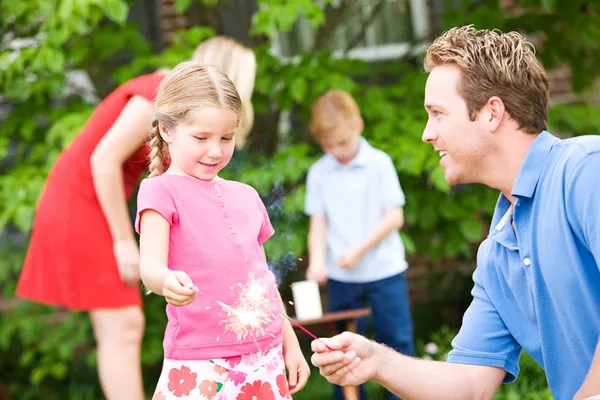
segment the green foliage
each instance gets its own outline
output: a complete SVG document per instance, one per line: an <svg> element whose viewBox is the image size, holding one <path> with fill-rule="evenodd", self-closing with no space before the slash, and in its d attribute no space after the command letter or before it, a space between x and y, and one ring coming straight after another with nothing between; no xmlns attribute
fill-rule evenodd
<svg viewBox="0 0 600 400"><path fill-rule="evenodd" d="M357 99L365 121L364 137L393 158L407 199L402 237L410 256L438 262L473 258L473 249L485 235L497 193L481 186L449 187L445 181L437 153L419 140L427 117L422 107L425 78L419 60L408 59L376 64L336 58L328 51L308 52L288 61L274 56L268 43L256 47L258 73L253 101L258 119L248 147L236 156L223 176L252 184L264 198L278 234L265 245L271 262L283 273L306 254L307 219L303 213L305 172L322 154L307 132L311 101L332 87L346 90ZM26 244L17 238L29 234L37 201L47 175L59 153L79 131L100 99L118 84L147 71L164 67L169 68L190 56L198 43L216 33L211 27L196 27L176 33L171 46L159 54L152 53L128 18L128 3L123 0L39 0L0 2L0 33L0 92L10 111L0 127L0 157L3 161L0 176L0 231L7 240L0 245L0 288L5 298L12 299ZM75 313L57 322L53 321L54 309L26 303L0 316L0 363L0 375L9 377L11 393L18 399L48 398L94 399L100 397L94 366L93 337L87 315ZM599 39L598 4L590 1L544 0L522 0L517 3L528 6L522 14L505 19L498 11L498 0L483 0L475 8L470 1L444 14L446 25L473 22L479 26L540 32L553 45L538 45L538 52L549 67L567 63L574 69L574 88L586 88L596 75ZM323 10L310 0L258 0L259 7L252 19L251 33L262 44L278 30L288 30L301 15L315 25L326 23ZM144 372L150 390L159 374L165 320L163 298L148 296L144 298L147 324L143 356ZM565 136L600 132L599 109L584 104L554 106L551 112L550 127ZM545 398L539 372L524 354L520 381L539 397L527 397L519 383L503 387L499 399ZM85 70L91 78L96 92L83 95L69 83L68 73ZM193 0L176 0L176 11L183 12L193 5ZM284 116L292 122L288 132L278 133L278 126ZM429 296L436 300L449 299L441 290ZM129 61L115 61L117 55L135 56ZM439 338L439 346L449 346L449 337ZM204 6L218 3L212 0L203 0ZM506 388L519 388L515 393Z"/></svg>

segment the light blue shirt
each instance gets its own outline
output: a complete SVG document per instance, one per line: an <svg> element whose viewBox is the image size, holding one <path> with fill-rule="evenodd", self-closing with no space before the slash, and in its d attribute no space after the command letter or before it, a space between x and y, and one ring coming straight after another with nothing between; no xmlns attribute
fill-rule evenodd
<svg viewBox="0 0 600 400"><path fill-rule="evenodd" d="M512 193L517 199L513 212L509 201L501 194L496 207L489 236L481 245L477 257L478 265L474 273L473 301L465 314L460 332L454 340L448 362L501 367L506 370L505 383L516 379L521 350L525 349L545 371L548 383L555 400L570 400L582 384L590 367L600 333L600 136L586 136L561 140L544 131L536 138L528 152L518 174ZM514 220L516 235L511 225Z"/></svg>
<svg viewBox="0 0 600 400"><path fill-rule="evenodd" d="M335 157L326 154L309 169L306 187L305 210L307 215L325 215L327 219L327 254L326 258L328 278L344 282L370 282L382 279L404 272L407 268L404 247L398 232L393 232L365 255L353 269L344 269L337 266L338 259L348 250L362 243L375 231L389 207L404 206L405 200L395 168L389 156L385 153L373 147L361 136L358 153L346 167L339 163Z"/></svg>

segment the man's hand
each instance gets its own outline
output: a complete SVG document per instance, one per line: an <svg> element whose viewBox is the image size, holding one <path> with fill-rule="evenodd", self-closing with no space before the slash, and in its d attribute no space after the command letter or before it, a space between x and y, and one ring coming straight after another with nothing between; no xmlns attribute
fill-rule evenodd
<svg viewBox="0 0 600 400"><path fill-rule="evenodd" d="M335 351L329 350L321 341L317 340L312 342L311 347L314 353L311 358L312 364L319 368L320 374L324 377L331 383L343 386L356 386L374 378L377 372L377 368L376 351L379 345L359 335L348 332L343 332L342 334L326 339L321 339L330 348Z"/></svg>
<svg viewBox="0 0 600 400"><path fill-rule="evenodd" d="M355 267L356 265L364 255L364 252L361 247L357 246L348 250L339 258L338 262L338 266L342 268L350 269Z"/></svg>

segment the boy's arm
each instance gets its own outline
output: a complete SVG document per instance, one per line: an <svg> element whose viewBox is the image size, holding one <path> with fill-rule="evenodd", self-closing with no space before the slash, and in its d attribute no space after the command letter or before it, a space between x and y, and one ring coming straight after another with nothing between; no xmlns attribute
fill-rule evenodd
<svg viewBox="0 0 600 400"><path fill-rule="evenodd" d="M376 228L364 241L355 247L347 251L340 259L338 263L342 267L351 268L371 249L377 245L384 239L394 231L400 229L404 223L403 207L405 203L405 198L398 177L395 167L390 157L386 155L380 162L379 167L379 181L378 192L381 203L381 207L385 210L384 214Z"/></svg>
<svg viewBox="0 0 600 400"><path fill-rule="evenodd" d="M403 208L399 206L387 208L379 224L374 232L359 246L364 255L369 250L374 247L393 232L402 228L404 221Z"/></svg>
<svg viewBox="0 0 600 400"><path fill-rule="evenodd" d="M319 282L324 282L326 278L325 257L326 259L326 231L327 223L325 215L311 215L310 220L308 239L308 245L309 265L307 271L307 279L317 280Z"/></svg>
<svg viewBox="0 0 600 400"><path fill-rule="evenodd" d="M395 206L387 208L380 222L374 232L370 234L364 242L346 252L339 260L339 266L347 268L351 268L371 249L377 245L394 231L400 230L404 223L403 208L399 206Z"/></svg>

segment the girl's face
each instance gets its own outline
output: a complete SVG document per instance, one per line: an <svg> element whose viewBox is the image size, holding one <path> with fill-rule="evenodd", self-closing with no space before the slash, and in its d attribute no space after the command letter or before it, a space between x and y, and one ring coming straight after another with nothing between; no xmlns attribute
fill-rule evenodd
<svg viewBox="0 0 600 400"><path fill-rule="evenodd" d="M235 145L234 137L238 119L234 111L228 108L206 107L192 112L188 120L180 122L174 129L167 129L161 126L161 134L168 145L171 162L169 169L170 173L189 176L204 180L213 180L222 169L228 164L232 157Z"/></svg>

